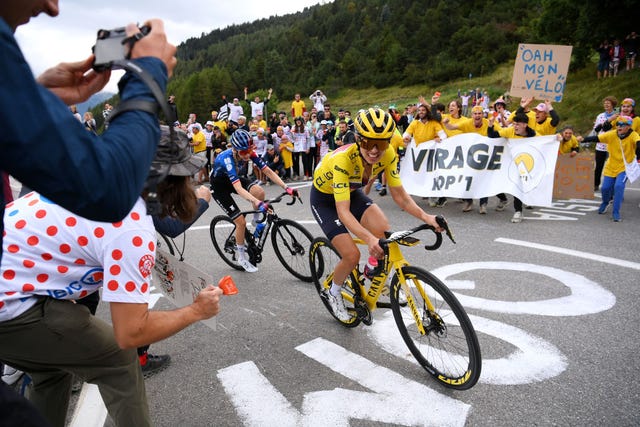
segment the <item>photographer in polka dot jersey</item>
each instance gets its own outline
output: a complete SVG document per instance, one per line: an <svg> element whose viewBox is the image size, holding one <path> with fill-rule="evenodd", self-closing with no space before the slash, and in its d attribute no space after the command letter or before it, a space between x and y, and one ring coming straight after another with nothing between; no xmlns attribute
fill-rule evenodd
<svg viewBox="0 0 640 427"><path fill-rule="evenodd" d="M116 425L150 426L144 383L136 348L169 337L193 323L217 315L221 290L213 286L203 289L190 306L170 311L148 311L150 280L155 260L156 232L144 198L140 197L128 215L121 221L112 223L87 220L59 206L34 191L7 205L4 218L6 226L3 247L7 256L3 258L0 270L0 361L28 373L35 384L29 399L52 426L64 426L66 417L73 375L98 386L108 410ZM188 222L196 213L196 197L190 185L190 176L203 166L205 160L191 155L186 134L178 132L180 149L177 154L166 125L149 175L167 176L156 187L163 214ZM101 289L103 301L110 303L112 326L90 314L89 308L74 302Z"/></svg>

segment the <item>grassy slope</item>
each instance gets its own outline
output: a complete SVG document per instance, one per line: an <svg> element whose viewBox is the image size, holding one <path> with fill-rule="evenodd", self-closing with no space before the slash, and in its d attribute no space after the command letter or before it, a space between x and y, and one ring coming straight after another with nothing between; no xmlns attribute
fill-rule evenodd
<svg viewBox="0 0 640 427"><path fill-rule="evenodd" d="M513 63L503 65L490 75L476 78L459 80L435 87L422 85L405 87L397 86L380 89L345 89L336 94L328 95L333 111L337 112L338 108L345 108L353 113L361 108L376 105L386 109L391 104L395 104L400 111L409 103L416 102L418 96L423 95L428 101L436 90L441 92L441 101L445 104L456 98L458 89L467 90L478 87L488 90L492 100L510 89L513 70ZM603 111L602 100L605 96L613 95L620 101L628 96L640 102L640 69L621 73L617 77L599 81L596 78L596 67L593 63L587 68L569 74L562 102L553 105L562 119L559 128L566 124L573 124L577 134L586 135L590 132L597 114ZM290 111L290 100L277 105L280 110ZM518 106L519 98L513 98L509 110L514 111ZM310 107L309 99L306 106Z"/></svg>

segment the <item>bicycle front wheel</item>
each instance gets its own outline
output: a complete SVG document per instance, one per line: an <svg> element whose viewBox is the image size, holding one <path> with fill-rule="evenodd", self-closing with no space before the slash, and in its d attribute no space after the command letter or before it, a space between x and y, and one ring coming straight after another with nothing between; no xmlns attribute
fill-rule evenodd
<svg viewBox="0 0 640 427"><path fill-rule="evenodd" d="M224 215L220 215L213 218L210 224L210 234L213 245L216 251L225 262L236 270L244 271L243 267L236 261L236 240L235 235L236 225L230 217Z"/></svg>
<svg viewBox="0 0 640 427"><path fill-rule="evenodd" d="M342 293L347 311L351 314L351 318L345 321L341 320L335 316L331 307L327 299L327 293L333 281L333 273L336 265L341 259L338 253L327 238L323 237L318 237L313 240L309 254L309 260L312 278L316 289L325 307L335 319L339 321L342 325L350 328L358 326L361 321L355 309L354 301L356 297L356 292L353 285L355 281L352 273L347 279L342 287Z"/></svg>
<svg viewBox="0 0 640 427"><path fill-rule="evenodd" d="M475 385L479 378L481 370L481 353L476 333L464 309L452 292L435 276L421 268L408 266L393 278L391 286L391 306L396 323L403 339L418 363L442 384L448 387L461 390L469 389ZM404 276L411 295L406 295L399 281L400 274Z"/></svg>
<svg viewBox="0 0 640 427"><path fill-rule="evenodd" d="M308 259L308 253L313 237L303 226L294 221L286 219L282 219L275 223L271 231L271 239L276 256L282 264L292 275L301 280L307 282L312 282L311 270Z"/></svg>

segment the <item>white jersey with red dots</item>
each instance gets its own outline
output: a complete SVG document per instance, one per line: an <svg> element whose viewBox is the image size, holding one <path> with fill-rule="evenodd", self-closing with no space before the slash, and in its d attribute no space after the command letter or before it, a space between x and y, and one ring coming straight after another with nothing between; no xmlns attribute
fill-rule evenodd
<svg viewBox="0 0 640 427"><path fill-rule="evenodd" d="M5 227L3 239L4 254L0 268L0 322L12 319L23 313L36 303L38 296L76 300L84 297L103 287L102 299L109 302L148 303L151 274L155 261L156 235L151 216L147 215L145 202L139 198L132 210L122 221L114 223L91 221L78 216L55 204L39 194L32 192L6 206L4 215Z"/></svg>

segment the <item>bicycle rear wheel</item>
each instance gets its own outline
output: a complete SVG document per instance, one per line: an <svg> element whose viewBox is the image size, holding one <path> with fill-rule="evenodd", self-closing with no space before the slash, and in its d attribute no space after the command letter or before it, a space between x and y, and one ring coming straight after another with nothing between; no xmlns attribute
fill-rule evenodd
<svg viewBox="0 0 640 427"><path fill-rule="evenodd" d="M235 234L236 226L232 219L225 215L220 215L213 218L210 224L210 234L213 245L216 251L225 262L236 270L244 271L243 267L236 261L236 241Z"/></svg>
<svg viewBox="0 0 640 427"><path fill-rule="evenodd" d="M301 225L294 221L287 219L282 219L275 223L271 231L271 239L276 256L285 268L293 275L297 278L308 283L312 281L311 272L307 254L313 240L313 236Z"/></svg>
<svg viewBox="0 0 640 427"><path fill-rule="evenodd" d="M352 272L341 289L347 311L351 314L351 318L345 321L340 320L335 316L331 307L326 298L326 294L331 286L333 278L333 272L336 265L341 259L338 253L327 238L323 237L318 237L313 240L309 254L309 260L311 275L313 281L317 292L326 308L336 320L346 327L355 327L359 325L361 320L357 315L353 302L355 299L356 291L353 285L355 282Z"/></svg>
<svg viewBox="0 0 640 427"><path fill-rule="evenodd" d="M481 352L476 333L464 309L452 292L435 276L421 268L408 266L393 278L391 286L391 306L396 323L403 339L418 363L442 384L448 387L461 390L469 389L475 385L479 378L481 370ZM410 302L403 307L399 300L405 298L400 292L402 288L398 277L401 273L405 278L410 290ZM417 312L418 320L413 316L412 304ZM429 310L426 300L430 301L434 311ZM424 334L420 331L417 321L421 324Z"/></svg>

